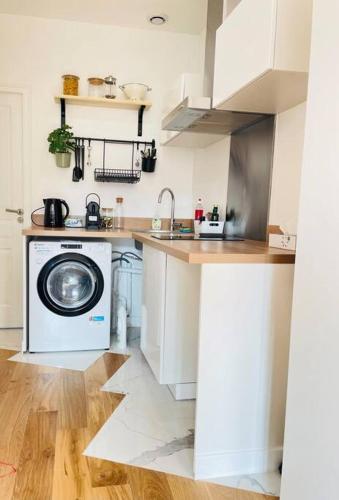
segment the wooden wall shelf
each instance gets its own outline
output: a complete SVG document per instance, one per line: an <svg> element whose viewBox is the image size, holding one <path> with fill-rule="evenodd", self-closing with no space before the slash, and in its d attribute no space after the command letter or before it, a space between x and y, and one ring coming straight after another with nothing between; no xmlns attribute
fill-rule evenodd
<svg viewBox="0 0 339 500"><path fill-rule="evenodd" d="M106 107L135 110L138 110L138 136L142 136L143 113L145 109L149 109L152 105L151 101L146 101L138 100L134 101L126 99L110 99L98 97L62 95L61 95L55 97L55 101L60 102L61 112L61 125L66 124L66 104L73 104Z"/></svg>
<svg viewBox="0 0 339 500"><path fill-rule="evenodd" d="M140 100L134 101L126 99L110 99L99 97L79 96L61 95L55 97L56 102L60 102L62 98L67 102L65 103L74 104L84 105L101 106L124 109L133 109L137 110L141 106L145 106L145 110L149 108L153 105L151 101L142 101Z"/></svg>

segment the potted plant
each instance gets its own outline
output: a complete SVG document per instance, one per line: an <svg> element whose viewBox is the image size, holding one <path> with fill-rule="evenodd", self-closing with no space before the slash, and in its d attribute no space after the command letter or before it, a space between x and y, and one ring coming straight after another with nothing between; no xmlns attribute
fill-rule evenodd
<svg viewBox="0 0 339 500"><path fill-rule="evenodd" d="M71 159L71 153L75 148L75 141L73 132L71 130L71 126L65 124L61 127L54 130L50 133L48 137L49 147L49 152L55 154L56 164L59 167L66 168L70 167Z"/></svg>

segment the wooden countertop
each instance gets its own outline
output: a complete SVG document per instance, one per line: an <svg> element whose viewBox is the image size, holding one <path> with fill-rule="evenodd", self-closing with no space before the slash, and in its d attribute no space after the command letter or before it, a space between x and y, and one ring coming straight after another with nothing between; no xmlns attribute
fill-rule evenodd
<svg viewBox="0 0 339 500"><path fill-rule="evenodd" d="M233 242L211 241L194 241L190 240L184 241L176 241L158 240L146 233L137 233L133 232L132 237L141 243L146 244L191 264L220 263L265 263L294 264L295 260L295 252L268 247L265 243L251 240Z"/></svg>
<svg viewBox="0 0 339 500"><path fill-rule="evenodd" d="M132 229L114 230L108 230L102 229L95 231L86 230L85 228L49 228L33 226L22 230L23 236L50 237L56 237L65 238L69 237L82 238L123 238L134 239L182 260L188 263L194 264L215 263L272 263L293 264L295 261L295 252L268 247L265 243L251 240L233 242L209 241L194 241L190 240L184 241L157 240L147 233L133 231Z"/></svg>
<svg viewBox="0 0 339 500"><path fill-rule="evenodd" d="M30 228L23 229L22 233L24 236L53 237L57 237L65 238L63 237L88 238L132 238L132 231L127 229L117 230L108 230L104 229L96 230L88 230L85 228L50 228L34 226L28 227Z"/></svg>

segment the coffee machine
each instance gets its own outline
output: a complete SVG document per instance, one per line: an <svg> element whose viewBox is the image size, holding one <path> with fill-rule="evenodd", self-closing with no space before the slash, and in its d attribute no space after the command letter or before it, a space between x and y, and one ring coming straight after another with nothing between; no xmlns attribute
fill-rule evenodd
<svg viewBox="0 0 339 500"><path fill-rule="evenodd" d="M86 229L92 230L96 230L100 229L101 225L100 206L100 196L95 193L89 193L86 198ZM88 197L95 196L98 201L88 201Z"/></svg>

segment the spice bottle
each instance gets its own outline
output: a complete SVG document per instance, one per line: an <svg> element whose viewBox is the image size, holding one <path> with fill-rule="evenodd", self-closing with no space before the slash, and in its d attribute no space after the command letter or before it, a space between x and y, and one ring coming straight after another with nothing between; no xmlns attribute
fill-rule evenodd
<svg viewBox="0 0 339 500"><path fill-rule="evenodd" d="M115 229L123 229L123 197L117 197L116 200L115 214L114 221L114 225Z"/></svg>

